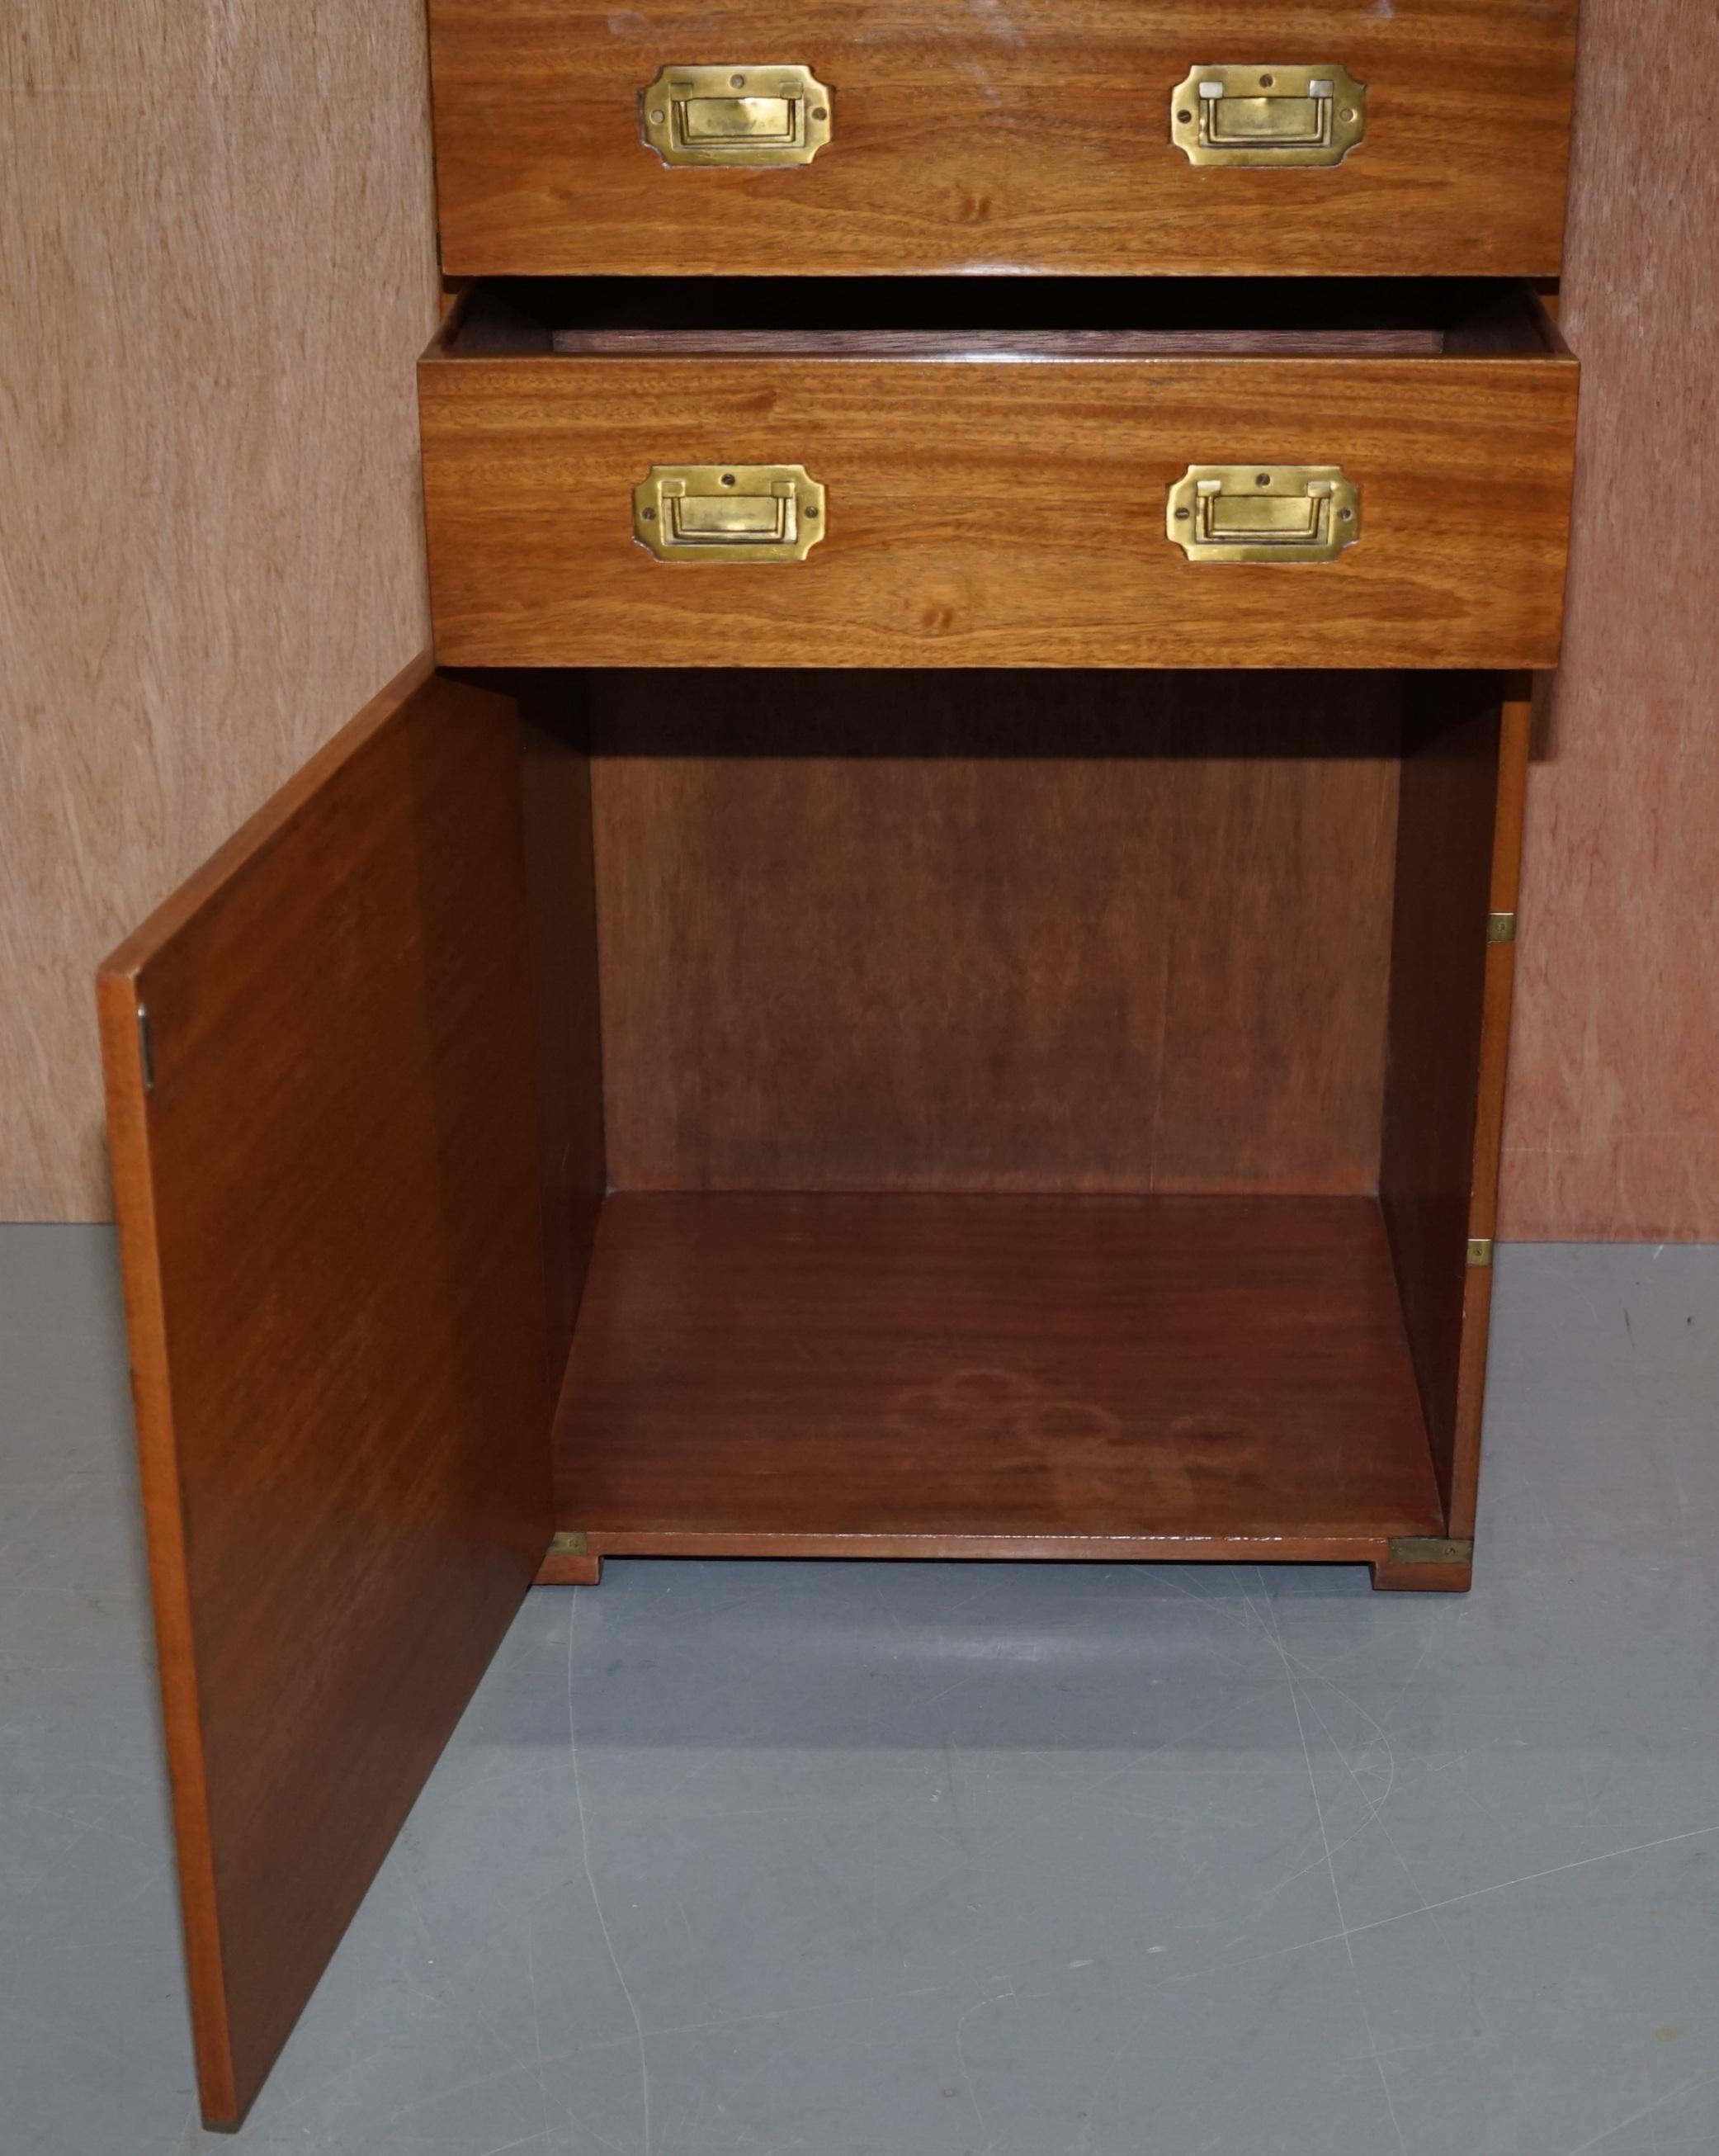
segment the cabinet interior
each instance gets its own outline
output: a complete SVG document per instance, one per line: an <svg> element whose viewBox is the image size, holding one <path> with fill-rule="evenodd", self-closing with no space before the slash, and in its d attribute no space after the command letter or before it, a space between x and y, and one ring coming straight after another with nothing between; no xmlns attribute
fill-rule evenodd
<svg viewBox="0 0 1719 2156"><path fill-rule="evenodd" d="M554 1435L557 1527L602 1550L1070 1553L1108 1537L1434 1536L1448 1523L1501 685L1487 675L654 672L536 675L523 685L529 872L562 1392Z"/></svg>
<svg viewBox="0 0 1719 2156"><path fill-rule="evenodd" d="M1330 357L1545 356L1564 349L1533 289L1513 280L1470 279L1188 278L1184 280L831 276L795 283L789 308L781 280L761 277L492 279L474 286L446 330L442 347L449 357L685 356L705 360L766 352L828 358L910 357L952 360L993 353L1050 357L1193 354Z"/></svg>

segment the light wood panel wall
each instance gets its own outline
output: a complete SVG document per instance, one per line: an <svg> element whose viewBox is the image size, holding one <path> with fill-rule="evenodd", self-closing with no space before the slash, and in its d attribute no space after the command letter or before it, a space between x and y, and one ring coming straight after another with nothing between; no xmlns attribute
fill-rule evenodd
<svg viewBox="0 0 1719 2156"><path fill-rule="evenodd" d="M1711 0L1584 0L1576 151L1562 322L1586 371L1566 658L1529 795L1528 848L1517 957L1517 1019L1506 1127L1501 1235L1528 1239L1719 1240L1719 591L1710 536L1719 526L1719 175L1706 107L1687 90L1719 69L1719 14Z"/></svg>
<svg viewBox="0 0 1719 2156"><path fill-rule="evenodd" d="M411 363L434 320L436 290L422 0L33 0L0 14L0 1218L102 1218L108 1208L91 976L100 957L427 640Z"/></svg>

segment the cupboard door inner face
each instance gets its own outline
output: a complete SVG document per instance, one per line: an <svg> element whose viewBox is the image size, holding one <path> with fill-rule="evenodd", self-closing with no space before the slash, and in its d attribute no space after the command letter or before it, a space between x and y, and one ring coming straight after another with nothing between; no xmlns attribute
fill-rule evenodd
<svg viewBox="0 0 1719 2156"><path fill-rule="evenodd" d="M255 2094L519 1604L549 1537L546 1338L516 716L509 701L417 667L393 684L106 963L99 983L146 1505L202 2102L211 2125L235 2124Z"/></svg>

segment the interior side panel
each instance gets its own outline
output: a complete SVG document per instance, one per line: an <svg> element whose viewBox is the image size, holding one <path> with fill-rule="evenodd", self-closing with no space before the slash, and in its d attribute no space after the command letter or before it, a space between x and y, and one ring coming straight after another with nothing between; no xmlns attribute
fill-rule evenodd
<svg viewBox="0 0 1719 2156"><path fill-rule="evenodd" d="M1499 676L1456 674L1416 677L1401 781L1380 1192L1439 1487L1448 1508L1452 1496L1475 1152L1476 1101L1488 950L1487 924L1498 790L1502 683Z"/></svg>

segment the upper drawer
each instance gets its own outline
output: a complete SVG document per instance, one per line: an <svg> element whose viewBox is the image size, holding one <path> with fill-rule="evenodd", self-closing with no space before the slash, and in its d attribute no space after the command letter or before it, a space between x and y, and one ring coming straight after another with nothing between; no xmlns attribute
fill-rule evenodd
<svg viewBox="0 0 1719 2156"><path fill-rule="evenodd" d="M481 665L1545 667L1558 653L1577 375L1534 300L1512 288L1450 320L1474 295L1447 284L1414 288L1356 319L1353 287L1166 285L957 285L956 294L992 295L1002 330L929 326L948 287L925 282L767 288L803 326L789 331L673 327L675 305L708 309L712 287L622 287L657 317L634 328L593 321L602 287L481 289L420 365L425 494L436 650L444 664ZM1036 295L1047 316L1108 307L1109 327L1033 327Z"/></svg>
<svg viewBox="0 0 1719 2156"><path fill-rule="evenodd" d="M1559 267L1577 0L1322 0L1217 7L1203 0L904 0L884 11L844 0L807 0L786 12L749 0L618 8L588 0L430 0L443 265L450 275L1026 272L1555 275Z"/></svg>

